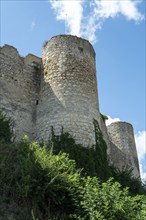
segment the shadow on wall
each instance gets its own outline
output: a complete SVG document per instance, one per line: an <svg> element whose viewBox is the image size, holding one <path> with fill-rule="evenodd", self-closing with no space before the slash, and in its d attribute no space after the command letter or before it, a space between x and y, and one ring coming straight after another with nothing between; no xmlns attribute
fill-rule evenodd
<svg viewBox="0 0 146 220"><path fill-rule="evenodd" d="M54 127L55 133L59 133L63 125L65 130L73 135L77 142L82 144L86 146L95 144L95 136L94 131L93 118L100 122L100 116L99 111L97 89L96 77L95 60L95 53L93 48L91 44L87 41L83 39L73 36L69 35L62 35L51 38L45 46L42 57L44 71L44 76L41 81L40 97L37 114L37 125L38 137L42 137L44 139L48 138L47 133L50 133L50 125Z"/></svg>
<svg viewBox="0 0 146 220"><path fill-rule="evenodd" d="M78 81L77 80L75 88L70 81L61 72L60 79L59 76L56 83L56 75L52 80L50 85L47 74L43 70L42 59L30 54L25 57L21 57L18 52L16 48L6 45L1 48L0 52L1 60L1 66L0 97L0 105L4 112L15 120L16 123L15 130L17 138L16 140L20 140L25 134L29 136L31 140L40 138L47 139L51 132L51 126L53 126L56 133L60 133L62 125L69 132L74 136L78 135L78 141L80 137L82 139L83 134L86 129L86 124L88 120L86 113L86 108L89 108L89 106L82 108L84 100L80 99L79 91L80 87L77 85ZM83 129L81 127L80 121L84 121ZM82 132L79 136L80 130L84 130ZM82 111L82 115L78 114Z"/></svg>

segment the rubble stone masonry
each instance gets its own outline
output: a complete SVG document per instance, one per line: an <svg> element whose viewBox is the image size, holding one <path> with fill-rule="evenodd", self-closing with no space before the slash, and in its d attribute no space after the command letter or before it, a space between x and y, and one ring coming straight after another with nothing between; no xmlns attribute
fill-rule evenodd
<svg viewBox="0 0 146 220"><path fill-rule="evenodd" d="M110 162L114 164L121 169L126 165L131 165L134 169L134 175L138 176L139 172L136 149L131 124L114 123L108 127L108 133L103 119L100 115L98 97L97 82L96 77L95 52L92 46L87 40L69 35L59 35L49 40L44 47L42 58L29 54L25 57L21 57L18 53L17 49L9 45L5 45L0 48L0 107L6 114L14 119L15 125L16 140L20 140L24 135L28 135L31 140L42 140L47 141L51 134L51 127L52 125L56 134L60 134L62 128L73 135L77 143L81 143L86 147L95 144L95 132L93 120L97 120L108 147L107 151Z"/></svg>

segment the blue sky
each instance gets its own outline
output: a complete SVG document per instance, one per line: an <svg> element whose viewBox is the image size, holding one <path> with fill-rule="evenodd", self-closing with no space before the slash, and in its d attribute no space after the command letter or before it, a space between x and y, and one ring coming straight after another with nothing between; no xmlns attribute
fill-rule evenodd
<svg viewBox="0 0 146 220"><path fill-rule="evenodd" d="M85 1L81 0L51 1L53 2L39 0L35 1L16 1L0 0L1 8L1 31L0 40L1 46L5 44L10 44L18 49L20 55L25 56L30 53L41 56L43 42L58 34L71 33L88 39L93 45L96 52L96 61L98 85L98 92L101 112L111 117L110 121L117 120L127 121L133 125L140 162L143 170L142 176L146 170L145 137L145 126L146 122L145 117L146 112L145 105L145 90L146 86L145 73L145 33L145 0L99 0Z"/></svg>

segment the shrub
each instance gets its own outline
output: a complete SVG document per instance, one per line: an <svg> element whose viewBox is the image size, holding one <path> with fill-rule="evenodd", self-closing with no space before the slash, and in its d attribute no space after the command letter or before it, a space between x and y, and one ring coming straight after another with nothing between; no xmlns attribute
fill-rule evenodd
<svg viewBox="0 0 146 220"><path fill-rule="evenodd" d="M88 177L87 179L84 179L83 184L80 188L80 204L78 212L79 213L74 215L74 218L80 220L86 220L90 219L97 220L95 219L106 220L144 220L146 215L146 197L144 196L139 196L131 197L128 192L128 188L122 189L120 184L112 179L110 179L106 182L100 184L99 180L96 177L92 178Z"/></svg>
<svg viewBox="0 0 146 220"><path fill-rule="evenodd" d="M132 172L133 170L134 169L126 168L124 169L120 171L120 170L112 166L110 167L112 175L116 181L120 183L123 188L127 187L129 188L129 192L133 195L141 194L146 195L146 184L141 181L140 177L134 177Z"/></svg>
<svg viewBox="0 0 146 220"><path fill-rule="evenodd" d="M68 154L69 154L69 158L75 160L78 168L82 169L82 174L85 176L97 176L100 180L104 181L108 179L109 178L111 174L109 166L108 167L107 155L106 151L107 147L105 141L104 141L100 130L97 124L96 123L95 128L96 128L95 132L96 136L96 145L94 146L84 148L81 144L76 144L75 140L74 139L69 133L65 132L63 132L63 128L61 134L62 135L55 135L53 128L52 129L52 138L48 142L47 146L50 150L51 149L53 145L53 151L56 155L60 152L64 152Z"/></svg>
<svg viewBox="0 0 146 220"><path fill-rule="evenodd" d="M15 138L14 132L13 130L14 126L14 122L11 118L6 116L6 114L4 114L0 109L0 141L3 141L7 143L13 142Z"/></svg>
<svg viewBox="0 0 146 220"><path fill-rule="evenodd" d="M52 150L48 150L46 146L41 146L37 143L30 143L30 145L25 137L18 145L0 143L0 191L1 195L0 200L0 210L1 220L10 220L8 219L17 220L46 220L50 219L55 220L66 220L70 219L87 220L94 220L98 219L103 220L144 220L146 213L146 196L130 196L127 189L122 189L120 184L111 179L106 182L101 183L97 177L82 177L79 170L76 169L75 161L69 159L67 154L61 153L58 155L54 155Z"/></svg>
<svg viewBox="0 0 146 220"><path fill-rule="evenodd" d="M28 217L24 216L23 220L30 220L31 212L33 209L33 215L40 220L41 219L47 219L57 213L57 215L62 219L66 219L60 216L67 216L74 208L74 203L75 189L79 183L79 172L76 170L74 161L68 159L68 156L64 153L57 155L53 155L52 151L48 151L47 147L40 147L37 143L33 143L29 144L25 139L17 145L1 144L0 149L0 178L1 198L2 200L0 206L1 208L6 203L8 208L14 203L16 208L12 213L16 215L15 211L17 212L19 205L24 208L29 213ZM6 220L6 216L12 211L10 207L9 209L3 210L2 214ZM18 214L18 219L20 219L20 215L23 215L23 209L22 207L22 211Z"/></svg>

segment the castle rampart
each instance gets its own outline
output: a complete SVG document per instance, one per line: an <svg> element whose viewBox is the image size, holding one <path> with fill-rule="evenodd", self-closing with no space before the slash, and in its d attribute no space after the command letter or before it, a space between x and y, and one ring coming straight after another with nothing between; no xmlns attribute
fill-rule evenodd
<svg viewBox="0 0 146 220"><path fill-rule="evenodd" d="M4 45L0 50L0 104L0 108L4 110L5 113L13 118L15 122L15 126L16 140L20 140L20 138L26 133L32 140L34 137L34 123L36 99L37 94L36 91L36 87L38 86L38 82L37 77L41 78L40 77L40 72L38 77L37 74L39 73L31 65L31 60L36 57L32 55L27 56L26 59L20 56L18 52L14 47L8 45ZM36 58L40 63L41 65L41 58Z"/></svg>
<svg viewBox="0 0 146 220"><path fill-rule="evenodd" d="M52 38L48 41L43 50L42 58L29 54L25 57L20 56L16 48L6 45L0 48L0 108L9 116L13 118L16 124L15 125L16 140L20 140L25 134L29 136L30 140L48 140L51 133L52 125L56 134L60 134L62 128L73 135L77 143L81 143L86 147L95 144L95 130L93 120L97 120L108 148L107 151L110 163L121 169L127 165L134 168L133 174L139 177L139 171L136 148L134 140L133 129L130 124L123 122L114 123L108 126L108 133L103 119L100 114L99 108L95 61L95 53L91 44L86 40L70 35L61 35Z"/></svg>

